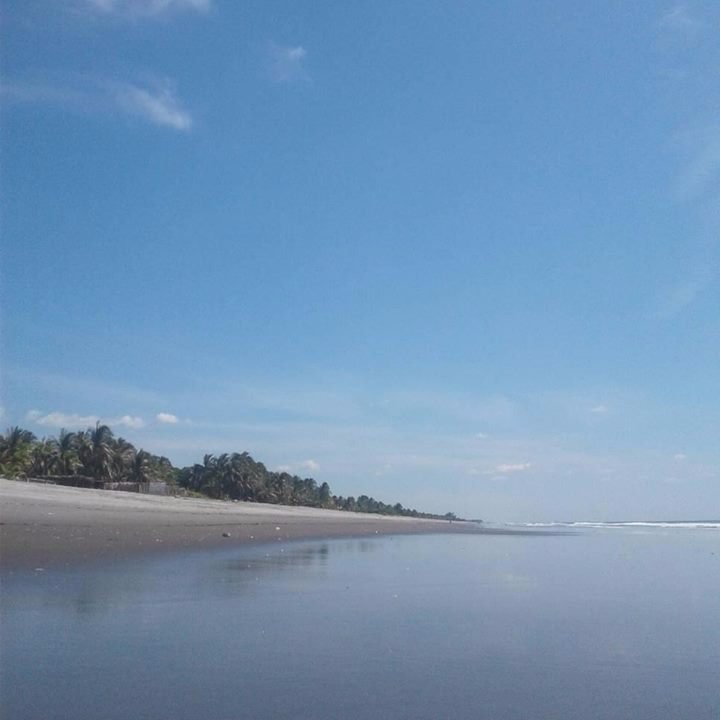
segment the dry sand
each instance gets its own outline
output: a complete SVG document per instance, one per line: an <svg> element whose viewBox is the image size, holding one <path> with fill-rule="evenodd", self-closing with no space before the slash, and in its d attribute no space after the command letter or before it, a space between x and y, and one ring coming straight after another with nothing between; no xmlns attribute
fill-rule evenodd
<svg viewBox="0 0 720 720"><path fill-rule="evenodd" d="M1 569L44 568L94 560L110 560L136 553L202 548L235 543L264 543L299 539L418 533L482 532L478 524L394 517L309 508L204 499L165 497L111 491L69 488L50 485L0 479L0 565Z"/></svg>

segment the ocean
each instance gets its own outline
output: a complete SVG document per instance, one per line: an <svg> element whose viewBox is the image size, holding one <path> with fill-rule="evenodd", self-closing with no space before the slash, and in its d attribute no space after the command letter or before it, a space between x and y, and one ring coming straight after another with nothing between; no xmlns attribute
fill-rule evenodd
<svg viewBox="0 0 720 720"><path fill-rule="evenodd" d="M533 534L405 536L289 543L160 556L69 570L44 570L7 574L2 581L0 716L10 718L226 720L303 719L307 720L485 718L496 720L663 720L720 718L720 523L560 524L537 528Z"/></svg>

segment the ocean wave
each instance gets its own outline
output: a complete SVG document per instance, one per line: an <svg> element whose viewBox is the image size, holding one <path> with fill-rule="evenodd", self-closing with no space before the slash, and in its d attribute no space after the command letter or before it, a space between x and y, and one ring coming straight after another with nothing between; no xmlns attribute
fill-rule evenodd
<svg viewBox="0 0 720 720"><path fill-rule="evenodd" d="M566 528L626 529L631 528L686 529L720 529L720 520L711 520L709 521L627 521L609 522L587 521L557 522L513 523L506 523L507 526L535 528L555 528L559 527Z"/></svg>

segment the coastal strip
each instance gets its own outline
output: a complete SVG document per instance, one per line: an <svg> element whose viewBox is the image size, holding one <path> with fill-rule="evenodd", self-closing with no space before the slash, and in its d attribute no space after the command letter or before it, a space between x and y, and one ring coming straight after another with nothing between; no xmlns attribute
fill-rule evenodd
<svg viewBox="0 0 720 720"><path fill-rule="evenodd" d="M64 487L13 480L0 479L0 570L49 568L93 561L110 561L135 554L188 550L235 544L270 543L303 539L421 533L480 533L485 531L477 523L388 516L314 508L167 496Z"/></svg>

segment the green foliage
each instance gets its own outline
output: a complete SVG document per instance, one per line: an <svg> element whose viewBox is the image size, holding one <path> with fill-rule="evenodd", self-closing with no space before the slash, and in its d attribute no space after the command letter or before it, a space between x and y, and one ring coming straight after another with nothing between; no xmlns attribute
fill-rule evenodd
<svg viewBox="0 0 720 720"><path fill-rule="evenodd" d="M97 423L95 427L74 433L61 430L57 438L38 439L30 432L17 427L9 428L0 438L0 474L11 477L83 475L101 481L144 483L161 480L189 495L225 499L336 509L355 512L455 520L455 514L436 515L406 508L399 503L387 504L366 495L345 497L333 495L327 482L318 485L314 479L269 470L246 453L206 454L201 463L182 468L175 468L168 458L154 455L134 446L125 439L115 436L108 426Z"/></svg>
<svg viewBox="0 0 720 720"><path fill-rule="evenodd" d="M32 467L34 451L34 446L37 441L35 437L31 432L15 426L8 429L4 435L0 436L0 473L11 477L24 476Z"/></svg>
<svg viewBox="0 0 720 720"><path fill-rule="evenodd" d="M116 438L109 426L98 424L93 428L75 433L61 430L57 438L45 438L38 440L31 432L16 427L8 429L0 438L0 474L9 477L45 477L78 475L106 481L145 483L151 481L165 481L174 485L177 471L167 458L155 456L143 450L138 450L124 438Z"/></svg>

